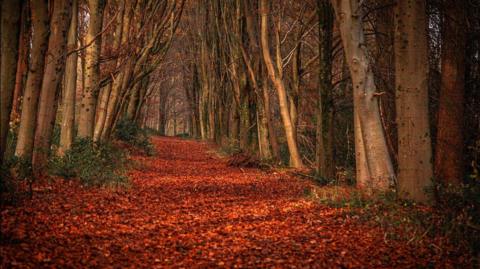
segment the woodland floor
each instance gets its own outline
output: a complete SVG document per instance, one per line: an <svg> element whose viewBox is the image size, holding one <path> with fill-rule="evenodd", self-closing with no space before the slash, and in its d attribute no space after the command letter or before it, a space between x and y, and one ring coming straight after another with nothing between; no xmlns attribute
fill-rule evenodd
<svg viewBox="0 0 480 269"><path fill-rule="evenodd" d="M2 229L11 239L0 244L0 267L36 268L40 267L79 268L89 267L106 268L146 268L183 267L204 268L219 267L342 268L454 268L463 264L461 254L426 239L420 244L408 244L404 241L387 240L381 227L344 214L345 209L331 208L306 198L305 191L312 183L289 176L285 173L228 167L226 161L218 156L208 144L182 139L153 137L157 155L152 157L133 155L134 168L129 174L133 182L130 188L117 190L85 188L72 181L61 181L48 185L36 187L35 196L18 207L2 210Z"/></svg>

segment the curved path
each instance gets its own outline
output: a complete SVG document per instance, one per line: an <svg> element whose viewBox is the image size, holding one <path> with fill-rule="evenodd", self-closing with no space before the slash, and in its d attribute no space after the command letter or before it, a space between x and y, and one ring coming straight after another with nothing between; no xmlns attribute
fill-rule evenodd
<svg viewBox="0 0 480 269"><path fill-rule="evenodd" d="M9 208L2 212L2 229L13 239L0 245L0 268L16 267L29 268L47 267L74 268L94 267L99 268L214 268L218 267L237 268L371 268L444 267L452 264L439 249L427 246L416 246L386 239L381 228L361 221L359 217L350 217L341 209L328 208L305 198L305 191L310 184L281 173L269 173L253 169L228 168L225 161L217 157L210 146L204 143L172 138L152 138L158 153L154 158L138 155L132 157L137 163L130 173L133 183L129 190L85 189L70 181L58 182L48 187L38 188L34 199L17 208Z"/></svg>

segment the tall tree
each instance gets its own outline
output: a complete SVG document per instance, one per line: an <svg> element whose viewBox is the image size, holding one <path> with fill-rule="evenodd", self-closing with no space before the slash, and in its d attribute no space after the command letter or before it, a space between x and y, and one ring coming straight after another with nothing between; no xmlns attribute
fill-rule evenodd
<svg viewBox="0 0 480 269"><path fill-rule="evenodd" d="M21 5L23 1L13 0L3 0L1 3L1 20L0 24L1 40L0 51L1 55L0 84L0 165L3 161L4 155L6 149L7 137L9 129L9 123L12 104L13 93L15 85L16 72L20 26Z"/></svg>
<svg viewBox="0 0 480 269"><path fill-rule="evenodd" d="M336 17L338 22L345 55L350 72L353 86L355 137L356 164L357 170L357 186L371 192L378 191L386 191L393 184L395 176L391 160L386 143L385 136L380 117L378 102L378 95L369 58L367 57L368 51L364 43L365 39L362 20L363 16L361 7L359 1L353 0L344 0L340 1L332 0L332 4L335 10Z"/></svg>
<svg viewBox="0 0 480 269"><path fill-rule="evenodd" d="M62 121L61 125L59 147L58 152L61 156L68 150L70 149L73 142L74 136L75 108L77 73L77 68L78 56L76 51L77 47L78 9L78 0L72 0L72 15L68 32L67 45L67 52L69 53L66 60L62 98Z"/></svg>
<svg viewBox="0 0 480 269"><path fill-rule="evenodd" d="M100 89L100 70L99 65L101 42L101 36L104 7L104 0L88 0L89 17L88 31L85 38L86 45L87 43L85 62L86 60L85 87L83 91L80 106L78 132L78 137L83 137L92 138L94 129L97 98L98 93Z"/></svg>
<svg viewBox="0 0 480 269"><path fill-rule="evenodd" d="M427 36L426 29L427 25L425 1L398 1L395 7L395 38L394 42L395 62L396 113L397 117L398 139L398 189L401 197L423 202L429 201L424 189L430 185L433 173L432 166L432 152L428 112L428 71Z"/></svg>
<svg viewBox="0 0 480 269"><path fill-rule="evenodd" d="M329 125L332 115L331 114L330 96L333 89L332 80L332 64L333 58L332 54L333 28L334 16L332 7L329 0L317 0L317 11L319 23L319 62L319 89L316 137L316 172L320 177L329 178L334 177L333 142L330 133L334 131L330 129L332 126Z"/></svg>
<svg viewBox="0 0 480 269"><path fill-rule="evenodd" d="M466 35L466 26L465 1L461 0L457 1L444 1L443 28L441 62L441 85L438 112L438 118L435 159L435 175L437 179L444 183L451 184L458 184L462 182L464 175L464 105L465 69Z"/></svg>
<svg viewBox="0 0 480 269"><path fill-rule="evenodd" d="M19 41L18 58L16 75L15 86L13 97L11 113L11 121L15 123L15 125L19 117L19 106L21 97L23 93L24 85L25 77L26 79L28 61L29 51L30 36L31 32L30 30L29 1L22 1L22 8L20 23L20 34Z"/></svg>
<svg viewBox="0 0 480 269"><path fill-rule="evenodd" d="M277 59L277 61L280 65L275 66L270 53L268 30L269 3L265 0L260 0L261 28L261 41L263 57L270 79L276 88L279 100L280 112L284 127L286 138L291 160L292 167L299 168L303 168L303 163L300 155L298 149L294 127L292 124L288 103L287 94L281 72L282 67L281 67L281 59ZM279 46L278 41L277 39L277 46ZM277 52L277 58L279 57Z"/></svg>
<svg viewBox="0 0 480 269"><path fill-rule="evenodd" d="M65 66L66 52L67 34L71 19L71 11L72 0L63 0L61 1L54 1L53 6L53 12L51 17L50 34L48 44L48 49L45 61L44 77L43 77L38 109L36 131L35 129L34 149L32 161L35 174L39 175L43 173L47 162L47 159L51 144L51 138L55 122L55 118L57 107L57 99L61 80L63 76Z"/></svg>
<svg viewBox="0 0 480 269"><path fill-rule="evenodd" d="M15 155L26 159L30 160L33 152L34 138L37 115L38 101L42 84L45 61L45 55L48 45L49 27L48 0L31 0L30 6L32 29L32 41L30 58L26 84L23 99L21 116Z"/></svg>

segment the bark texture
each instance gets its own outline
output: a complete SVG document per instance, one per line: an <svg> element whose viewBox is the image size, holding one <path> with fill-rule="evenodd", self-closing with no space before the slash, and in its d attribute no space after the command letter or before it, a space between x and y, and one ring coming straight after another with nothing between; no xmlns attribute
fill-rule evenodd
<svg viewBox="0 0 480 269"><path fill-rule="evenodd" d="M398 190L401 197L427 203L429 199L425 192L425 188L430 186L433 174L432 165L432 152L428 112L428 69L427 38L426 29L427 25L425 5L425 1L399 1L395 7L395 38L394 42L395 60L396 113L397 117L398 139Z"/></svg>
<svg viewBox="0 0 480 269"><path fill-rule="evenodd" d="M35 133L33 160L33 167L34 171L37 176L44 173L51 144L51 137L55 123L55 119L57 104L57 99L61 80L63 76L65 64L66 53L67 34L71 19L71 8L72 2L67 0L55 1L53 5L53 11L51 19L49 40L44 73L39 102L38 117Z"/></svg>
<svg viewBox="0 0 480 269"><path fill-rule="evenodd" d="M1 21L0 25L1 29L1 42L0 49L1 53L0 86L0 165L3 161L4 155L6 148L12 102L13 94L15 85L16 71L18 52L18 44L19 40L21 7L21 1L15 0L3 0L1 3Z"/></svg>
<svg viewBox="0 0 480 269"><path fill-rule="evenodd" d="M30 160L33 152L34 138L39 97L43 79L45 60L45 56L48 45L49 27L48 0L33 0L30 2L31 12L31 21L33 30L31 54L30 58L26 84L22 104L22 110L15 154L18 157L22 157Z"/></svg>
<svg viewBox="0 0 480 269"><path fill-rule="evenodd" d="M97 98L98 93L100 89L100 74L99 63L101 43L101 34L103 18L104 2L103 0L89 0L87 1L90 13L88 31L85 39L87 44L92 44L87 47L85 52L86 54L85 60L86 64L85 77L85 86L80 104L78 132L78 137L92 138L94 129Z"/></svg>
<svg viewBox="0 0 480 269"><path fill-rule="evenodd" d="M294 127L291 120L288 104L286 89L279 70L276 70L269 50L268 25L269 8L266 0L260 0L261 26L261 42L264 61L270 78L277 91L279 102L280 112L285 132L291 160L292 167L297 168L303 168L302 160L298 150ZM277 52L277 58L279 56Z"/></svg>
<svg viewBox="0 0 480 269"><path fill-rule="evenodd" d="M438 115L435 160L435 177L443 183L456 185L462 183L464 176L464 147L464 111L465 63L466 35L465 4L463 0L458 1L445 1L444 15L442 52L441 59L441 85Z"/></svg>
<svg viewBox="0 0 480 269"><path fill-rule="evenodd" d="M345 55L350 72L353 86L353 90L355 121L355 143L357 175L357 186L370 192L379 191L386 191L394 182L395 176L391 160L388 151L380 117L378 102L378 95L375 84L373 74L368 57L368 52L365 43L362 21L363 15L358 1L353 1L343 0L341 1L332 1L339 24L340 32Z"/></svg>
<svg viewBox="0 0 480 269"><path fill-rule="evenodd" d="M76 91L77 73L77 68L78 56L76 52L68 55L66 61L62 100L62 118L60 138L60 143L58 152L61 156L68 150L70 149L73 142L74 136L75 112ZM77 47L77 38L78 16L78 0L73 0L72 5L72 16L68 33L67 44L67 52L74 51Z"/></svg>

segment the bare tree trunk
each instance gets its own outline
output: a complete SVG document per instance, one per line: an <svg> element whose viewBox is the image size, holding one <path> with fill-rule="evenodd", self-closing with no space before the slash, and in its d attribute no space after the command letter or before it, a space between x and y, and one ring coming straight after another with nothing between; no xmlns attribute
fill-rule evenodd
<svg viewBox="0 0 480 269"><path fill-rule="evenodd" d="M33 152L34 137L36 121L37 117L38 101L43 78L45 61L45 55L48 43L49 27L48 0L32 0L30 3L32 24L33 28L32 44L31 53L25 89L23 99L21 116L15 155L30 160Z"/></svg>
<svg viewBox="0 0 480 269"><path fill-rule="evenodd" d="M74 139L75 113L76 86L77 78L77 60L78 58L77 53L73 53L67 56L64 80L64 84L62 106L62 121L60 135L60 143L58 152L61 156L68 150L70 149ZM78 0L73 0L72 7L72 17L68 34L67 47L67 51L72 51L76 49L77 45L78 8Z"/></svg>
<svg viewBox="0 0 480 269"><path fill-rule="evenodd" d="M139 98L139 92L141 87L141 83L139 82L135 84L130 91L130 96L128 100L128 102L126 114L126 119L130 121L133 121L135 116L135 112L137 107L137 105Z"/></svg>
<svg viewBox="0 0 480 269"><path fill-rule="evenodd" d="M28 64L29 49L30 35L31 31L30 30L29 16L28 7L29 9L28 1L22 1L22 10L20 22L21 25L19 41L18 58L16 76L14 93L13 93L11 114L10 118L12 123L16 124L19 119L20 113L19 115L20 109L19 110L20 101L24 87L24 82L26 77Z"/></svg>
<svg viewBox="0 0 480 269"><path fill-rule="evenodd" d="M279 70L275 70L275 68L270 54L270 50L268 38L268 20L269 10L267 0L260 0L261 26L261 41L264 61L268 71L269 76L275 87L278 93L280 110L281 115L285 131L288 146L291 158L291 165L295 168L303 168L303 164L300 156L295 138L294 129L292 124L288 107L288 103L286 91L283 80L280 77Z"/></svg>
<svg viewBox="0 0 480 269"><path fill-rule="evenodd" d="M269 136L268 121L267 115L268 111L266 110L265 101L262 94L257 94L257 125L258 133L259 149L261 158L266 159L272 159L272 153L270 148L270 144L268 136ZM262 86L262 88L268 88L268 84ZM261 88L262 92L266 90Z"/></svg>
<svg viewBox="0 0 480 269"><path fill-rule="evenodd" d="M395 177L392 163L390 158L380 117L376 88L372 71L364 42L364 34L362 24L362 19L361 8L358 1L353 1L343 0L341 1L332 1L338 20L343 45L345 54L351 75L353 86L354 109L357 116L355 128L357 131L356 140L357 162L359 156L363 158L361 152L365 152L365 162L361 159L362 163L357 163L357 176L369 175L368 182L364 184L357 180L359 187L364 188L369 192L380 191L386 191L393 184ZM368 172L362 171L368 168Z"/></svg>
<svg viewBox="0 0 480 269"><path fill-rule="evenodd" d="M1 3L1 42L0 49L1 53L0 86L0 164L2 164L6 147L8 133L13 94L15 86L16 71L18 52L18 47L20 27L21 1L15 0L3 0Z"/></svg>
<svg viewBox="0 0 480 269"><path fill-rule="evenodd" d="M335 167L333 157L333 150L329 135L332 131L329 125L331 114L331 107L330 96L333 88L332 83L332 58L333 23L334 19L333 8L328 0L317 0L317 11L319 19L319 40L321 41L319 45L319 59L320 63L319 78L319 91L317 120L316 139L316 172L320 177L332 179L335 175Z"/></svg>
<svg viewBox="0 0 480 269"><path fill-rule="evenodd" d="M266 87L262 87L262 91L264 104L265 108L265 117L266 115L268 129L270 144L272 148L272 152L273 156L277 161L280 160L280 151L276 134L276 130L274 124L271 113L270 100L270 96L268 90L268 82L266 77L263 81L264 86Z"/></svg>
<svg viewBox="0 0 480 269"><path fill-rule="evenodd" d="M86 55L86 63L85 86L82 96L80 107L78 132L78 136L81 137L92 138L94 129L97 98L98 92L100 89L99 85L100 81L100 74L99 63L101 43L101 37L100 33L102 29L104 2L103 0L89 0L87 1L90 13L88 31L85 40L87 44L92 44L85 49Z"/></svg>
<svg viewBox="0 0 480 269"><path fill-rule="evenodd" d="M458 1L445 1L444 12L444 20L442 41L441 78L441 85L438 115L435 160L435 175L437 179L446 184L458 184L462 183L464 176L464 137L463 133L464 129L464 101L465 73L466 33L465 2L462 0Z"/></svg>
<svg viewBox="0 0 480 269"><path fill-rule="evenodd" d="M109 102L116 103L116 96L112 96L112 92L115 82L114 81L100 91L97 107L97 112L93 135L93 141L99 141L102 137L106 123L108 107ZM116 26L113 38L112 50L117 51L119 50L122 39L123 34L124 20L126 5L123 0L117 0L115 3L119 6L120 10L115 22ZM121 62L118 58L115 62L115 67L118 68Z"/></svg>
<svg viewBox="0 0 480 269"><path fill-rule="evenodd" d="M425 5L425 1L399 1L395 8L395 39L394 43L395 57L396 110L398 130L398 183L399 195L404 198L412 199L422 202L428 202L429 198L425 192L425 188L431 185L432 175L432 154L428 112L428 69L427 36L426 29L427 25Z"/></svg>
<svg viewBox="0 0 480 269"><path fill-rule="evenodd" d="M68 0L62 1L55 1L53 8L47 54L45 61L45 67L40 96L38 113L35 134L33 158L33 167L36 175L43 174L46 165L51 143L51 136L54 128L57 103L58 92L61 80L63 76L65 64L66 53L67 34L71 19L71 6L72 2Z"/></svg>

